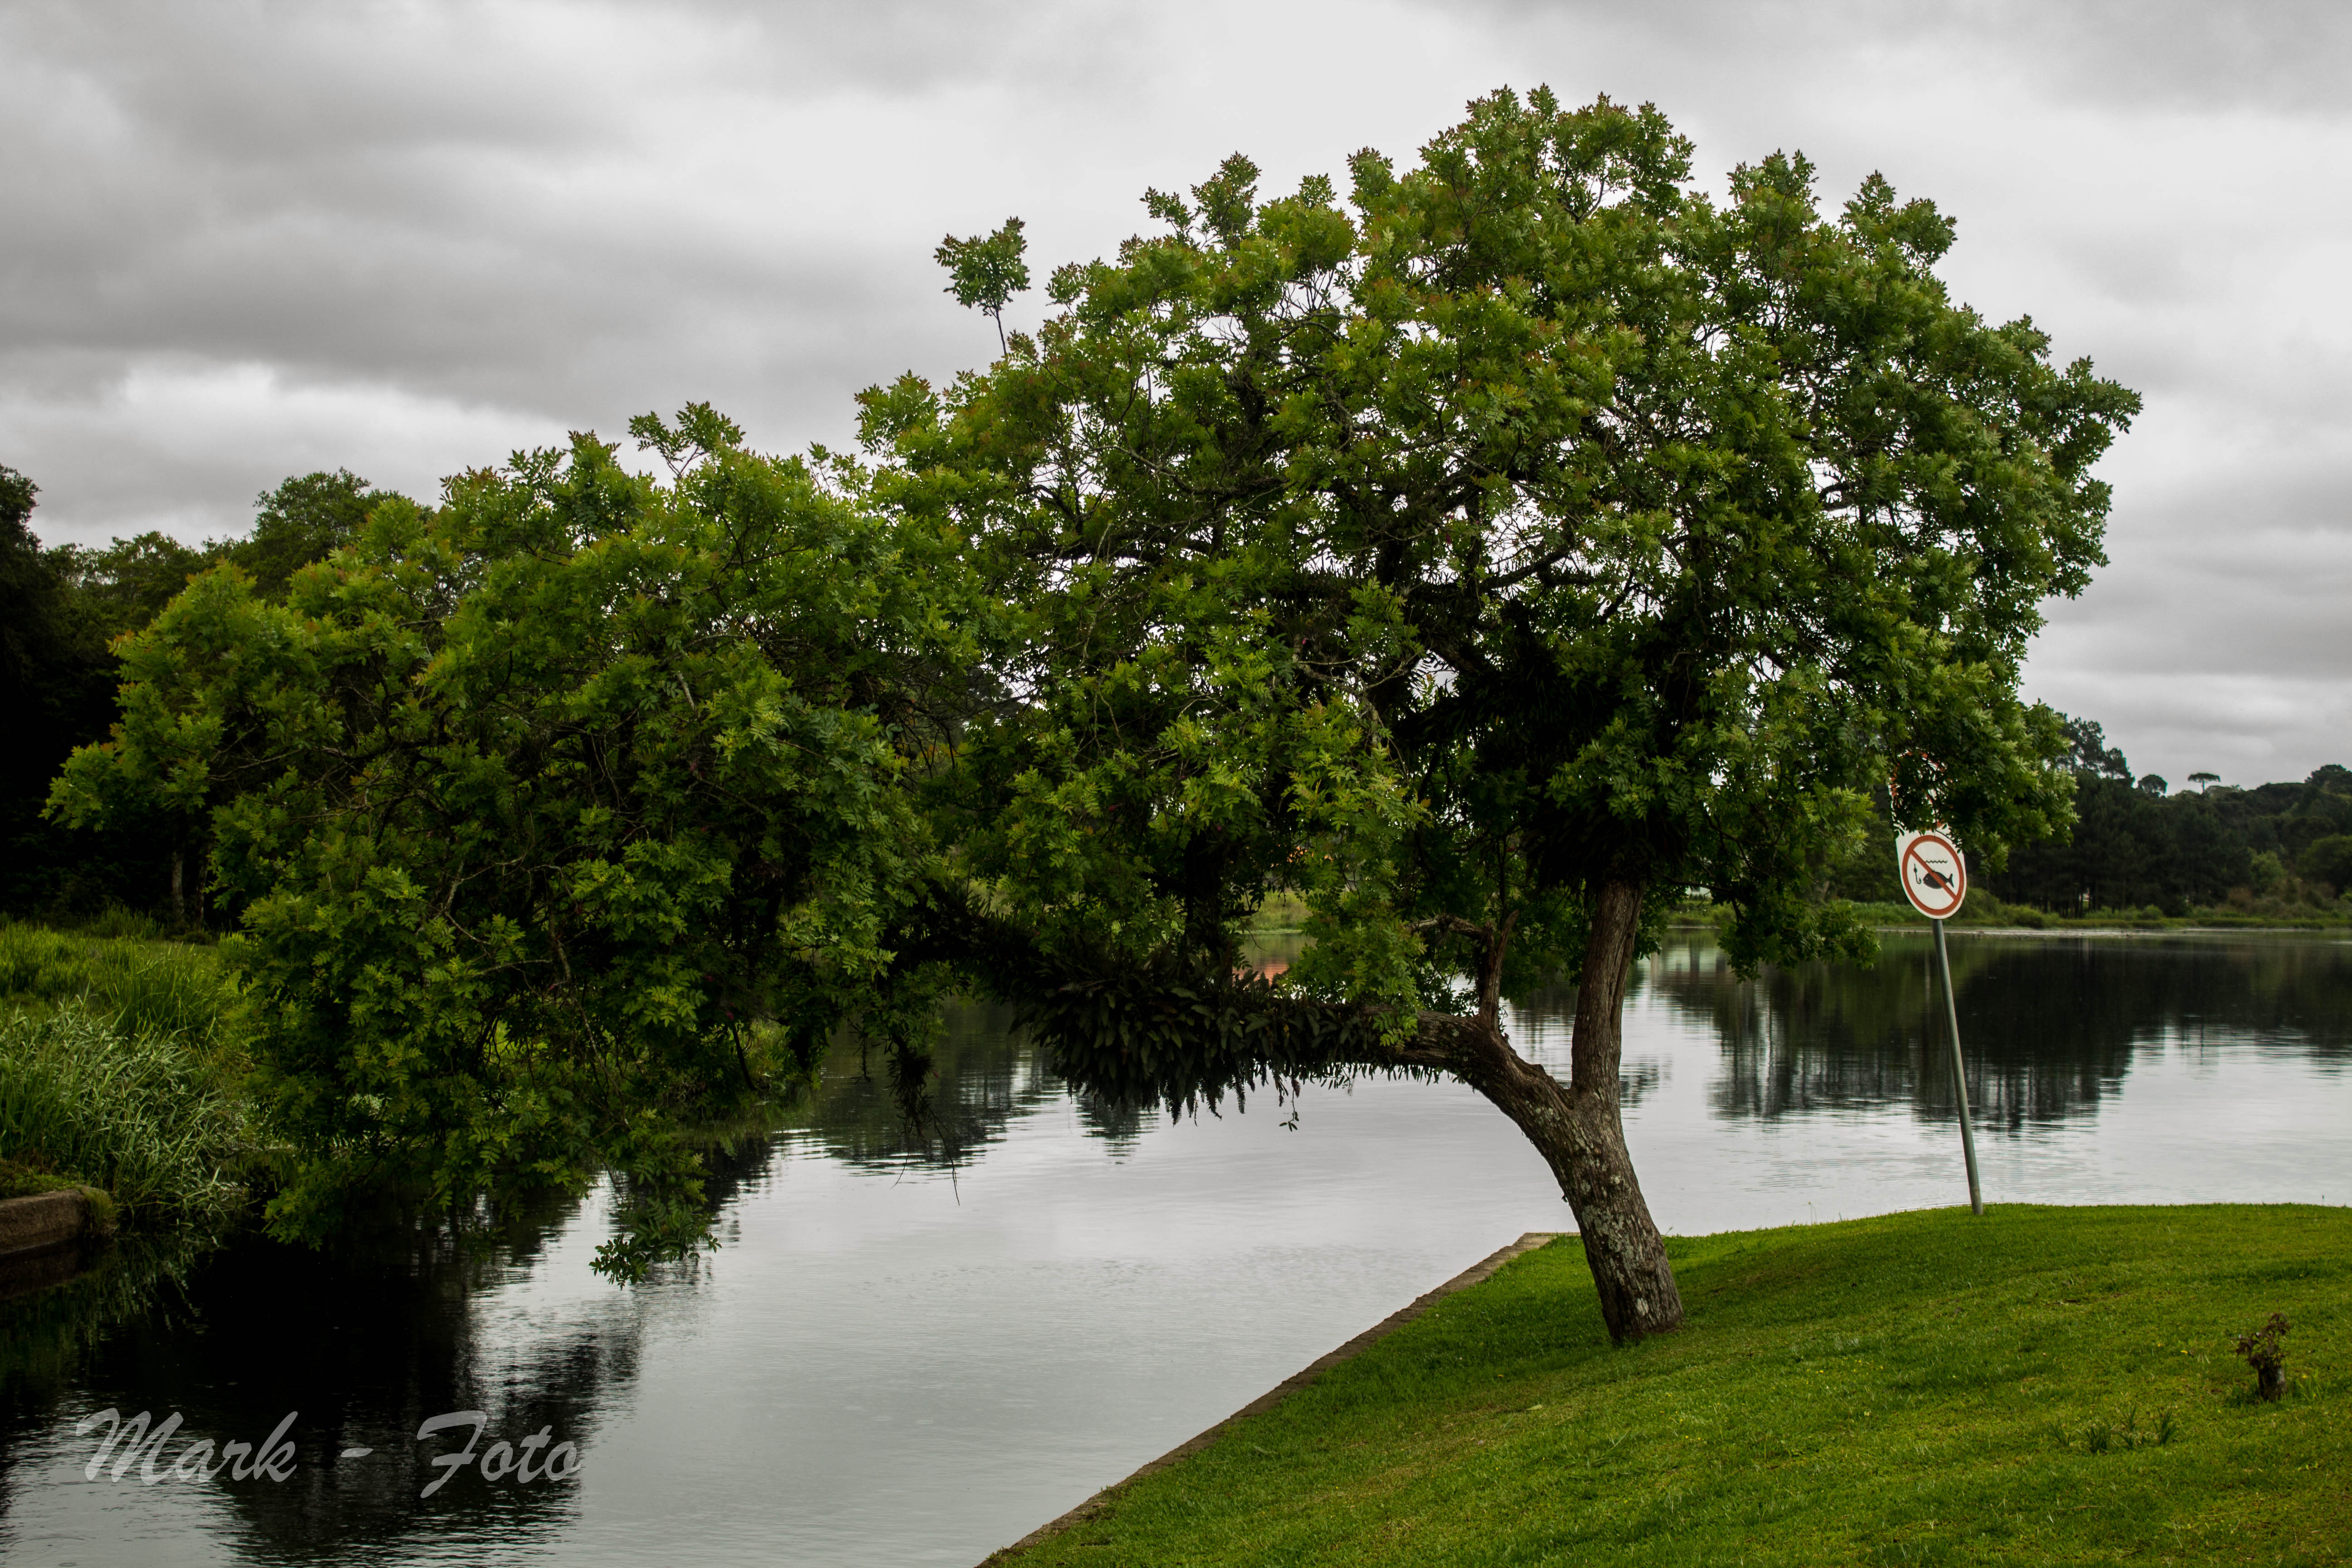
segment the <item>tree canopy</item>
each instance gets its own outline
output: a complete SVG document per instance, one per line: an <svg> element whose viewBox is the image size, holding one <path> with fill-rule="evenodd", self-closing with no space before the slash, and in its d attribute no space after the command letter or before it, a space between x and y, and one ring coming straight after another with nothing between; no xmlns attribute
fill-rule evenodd
<svg viewBox="0 0 2352 1568"><path fill-rule="evenodd" d="M352 539L371 508L393 497L347 471L291 477L256 500L256 521L248 537L192 544L152 530L100 546L40 543L28 526L37 487L0 467L0 699L16 741L0 776L0 910L86 910L110 900L152 908L166 886L168 869L201 847L202 825L129 807L116 813L107 835L73 842L40 816L55 774L75 746L104 741L119 716L112 639L147 626L200 573L225 559L248 573L264 596L283 599L293 572Z"/></svg>
<svg viewBox="0 0 2352 1568"><path fill-rule="evenodd" d="M697 406L675 428L648 416L637 432L675 468L667 485L627 473L592 438L453 480L444 505L377 504L349 544L295 575L281 605L232 564L202 574L147 628L122 642L126 717L115 742L77 752L54 795L68 819L96 822L130 798L212 818L218 892L243 908L233 952L247 981L260 1091L298 1159L269 1210L281 1233L318 1237L373 1194L408 1190L457 1207L612 1164L637 1199L607 1262L627 1273L696 1234L694 1155L677 1139L682 1120L716 1113L756 1088L744 1032L756 1018L775 1023L803 1066L844 1014L875 1003L887 931L928 888L929 842L899 774L940 732L972 660L962 627L980 625L945 541L887 522L826 494L801 464L747 455L732 425Z"/></svg>

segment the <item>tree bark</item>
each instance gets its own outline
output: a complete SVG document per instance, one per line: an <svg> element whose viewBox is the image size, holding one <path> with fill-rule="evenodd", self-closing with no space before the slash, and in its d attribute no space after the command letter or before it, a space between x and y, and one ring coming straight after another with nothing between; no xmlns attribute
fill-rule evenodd
<svg viewBox="0 0 2352 1568"><path fill-rule="evenodd" d="M184 852L175 846L170 855L170 893L174 926L184 925L185 912L184 891Z"/></svg>
<svg viewBox="0 0 2352 1568"><path fill-rule="evenodd" d="M1571 1042L1571 1078L1566 1086L1511 1048L1501 1028L1496 1000L1489 992L1476 1018L1423 1019L1424 1036L1443 1028L1454 1038L1437 1044L1454 1071L1506 1113L1544 1156L1574 1215L1609 1333L1620 1344L1675 1330L1684 1321L1684 1309L1661 1237L1643 1199L1623 1138L1619 1100L1622 1000L1633 965L1643 897L1640 885L1618 880L1602 886L1597 898ZM1499 971L1499 944L1490 968Z"/></svg>

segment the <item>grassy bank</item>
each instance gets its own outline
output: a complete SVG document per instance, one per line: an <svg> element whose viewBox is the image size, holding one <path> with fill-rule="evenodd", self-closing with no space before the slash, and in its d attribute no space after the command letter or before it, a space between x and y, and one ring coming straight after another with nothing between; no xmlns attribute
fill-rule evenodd
<svg viewBox="0 0 2352 1568"><path fill-rule="evenodd" d="M2095 910L2077 915L2057 915L2029 906L2005 903L1981 892L1970 894L1960 915L1949 922L1955 928L2015 928L2037 931L2177 931L2230 929L2352 931L2352 910L2309 905L2297 910L2253 913L2229 907L2192 909L2175 916L2151 906L2137 910ZM1907 903L1857 903L1856 910L1867 925L1928 927L1930 922ZM1702 905L1691 912L1696 919L1710 920L1713 912Z"/></svg>
<svg viewBox="0 0 2352 1568"><path fill-rule="evenodd" d="M177 1036L200 1049L226 1045L223 1026L233 999L214 946L160 939L146 921L121 934L61 930L30 922L0 921L0 1013L40 1018L69 1008L107 1018L128 1036Z"/></svg>
<svg viewBox="0 0 2352 1568"><path fill-rule="evenodd" d="M0 925L0 1177L13 1192L48 1179L100 1187L135 1221L214 1209L235 1199L250 1152L242 1086L245 1065L227 1024L235 998L211 948L133 935L110 937L14 922Z"/></svg>
<svg viewBox="0 0 2352 1568"><path fill-rule="evenodd" d="M1436 1308L1269 1413L1235 1424L1207 1449L1113 1494L1106 1510L1006 1564L1782 1564L1952 1563L2338 1563L2352 1549L2352 1211L2300 1205L1940 1211L1671 1243L1691 1320L1683 1332L1620 1351L1606 1343L1580 1247L1571 1240L1541 1249ZM2264 1405L2231 1343L2276 1310L2287 1316L2288 1396Z"/></svg>

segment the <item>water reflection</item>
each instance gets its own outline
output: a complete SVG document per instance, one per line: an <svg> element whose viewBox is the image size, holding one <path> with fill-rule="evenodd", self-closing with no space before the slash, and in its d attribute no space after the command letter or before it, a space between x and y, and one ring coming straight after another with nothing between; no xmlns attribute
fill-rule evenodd
<svg viewBox="0 0 2352 1568"><path fill-rule="evenodd" d="M2125 1079L2140 1047L2177 1045L2275 1048L2318 1065L2341 1067L2352 1055L2352 970L2343 944L2325 942L1958 937L1950 944L1972 1108L1983 1126L2014 1131L2087 1115ZM1929 939L1890 934L1877 965L1813 964L1738 979L1711 941L1693 937L1671 943L1645 967L1641 986L1680 1016L1708 1028L1721 1044L1721 1076L1708 1094L1713 1112L1726 1121L1765 1120L1901 1105L1924 1120L1948 1123L1958 1110Z"/></svg>
<svg viewBox="0 0 2352 1568"><path fill-rule="evenodd" d="M935 1049L932 1122L908 1129L879 1068L845 1041L810 1101L772 1131L721 1151L707 1190L726 1247L627 1292L589 1273L607 1194L510 1217L492 1246L465 1248L412 1225L321 1255L242 1237L223 1247L126 1247L92 1275L0 1306L0 1555L79 1563L469 1562L538 1554L597 1564L656 1560L970 1563L1214 1419L1511 1236L1566 1222L1538 1160L1496 1113L1455 1085L1363 1081L1351 1092L1311 1091L1299 1131L1260 1109L1182 1124L1076 1101L996 1008L953 1009ZM1954 940L1971 1090L1988 1127L1986 1192L1995 1203L2352 1196L2352 945L2309 941L2001 939ZM1923 940L1892 936L1875 969L1811 966L1739 980L1704 935L1685 934L1644 964L1628 1005L1628 1132L1661 1223L1685 1233L1958 1200L1949 1069ZM288 1483L85 1484L77 1420L104 1407L182 1413L186 1438L257 1440L290 1409L300 1465ZM588 1456L578 1480L523 1487L465 1474L425 1500L433 1448L413 1436L429 1415L484 1410L490 1440L548 1429ZM1523 998L1510 1023L1521 1049L1564 1072L1572 993Z"/></svg>
<svg viewBox="0 0 2352 1568"><path fill-rule="evenodd" d="M576 1509L574 1489L559 1485L451 1485L431 1508L418 1505L437 1447L414 1439L426 1417L461 1409L488 1413L482 1444L550 1429L555 1441L592 1442L604 1405L634 1379L637 1351L629 1301L616 1294L584 1321L542 1321L517 1336L465 1310L467 1300L541 1268L547 1242L579 1209L570 1203L509 1221L493 1242L457 1246L436 1228L390 1229L324 1252L280 1245L247 1232L199 1256L156 1258L136 1245L72 1283L14 1308L7 1319L7 1413L0 1427L0 1512L9 1512L29 1485L72 1480L89 1525L131 1500L165 1536L183 1514L202 1515L239 1561L341 1560L361 1551L393 1552L414 1534L525 1540L560 1529ZM136 1468L124 1481L82 1481L79 1463L95 1455L107 1429L74 1434L79 1418L106 1409L184 1422L161 1451L163 1470L195 1442L259 1444L291 1412L295 1464L288 1479L173 1480L142 1489ZM26 1475L26 1458L47 1461L46 1476Z"/></svg>
<svg viewBox="0 0 2352 1568"><path fill-rule="evenodd" d="M1130 1153L1143 1132L1160 1120L1150 1108L1117 1107L1068 1090L1028 1040L1013 1030L1011 1006L958 1003L946 1008L933 1043L929 1115L922 1124L909 1124L882 1072L879 1047L869 1052L853 1032L835 1043L814 1096L784 1121L784 1127L827 1157L861 1169L898 1171L915 1166L952 1173L1003 1137L1012 1121L1070 1100L1085 1134L1105 1142L1115 1154Z"/></svg>

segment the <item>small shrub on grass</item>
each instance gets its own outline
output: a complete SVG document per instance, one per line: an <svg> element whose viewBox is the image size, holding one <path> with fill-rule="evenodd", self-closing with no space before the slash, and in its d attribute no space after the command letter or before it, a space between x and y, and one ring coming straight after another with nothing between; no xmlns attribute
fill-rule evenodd
<svg viewBox="0 0 2352 1568"><path fill-rule="evenodd" d="M2283 1396L2286 1389L2281 1338L2290 1328L2283 1314L2273 1311L2262 1328L2250 1334L2239 1336L2235 1342L2236 1353L2254 1370L2257 1379L2255 1392L2259 1399L2274 1402Z"/></svg>

